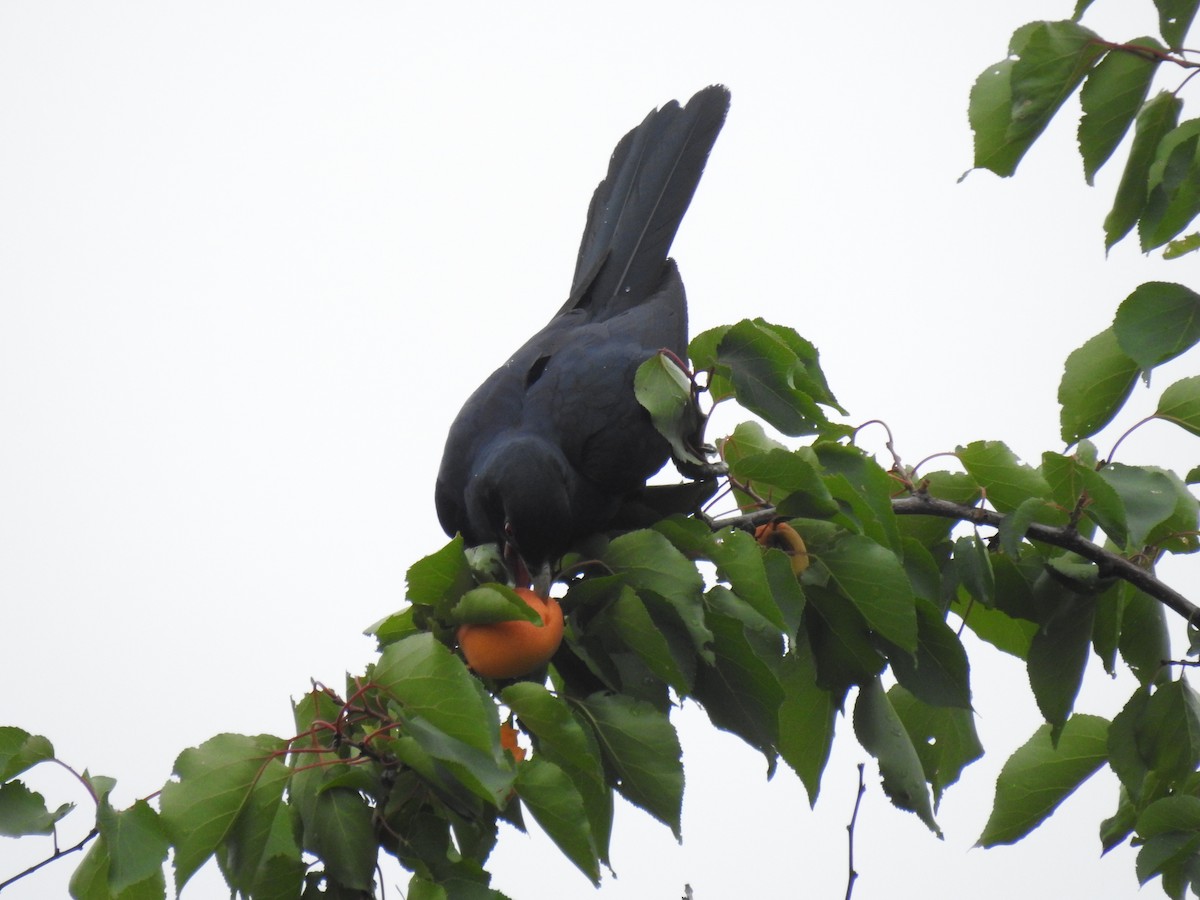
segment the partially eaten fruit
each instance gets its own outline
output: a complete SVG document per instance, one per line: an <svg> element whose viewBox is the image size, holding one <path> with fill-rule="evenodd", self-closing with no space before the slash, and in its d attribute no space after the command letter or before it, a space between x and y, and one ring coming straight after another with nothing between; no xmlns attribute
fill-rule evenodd
<svg viewBox="0 0 1200 900"><path fill-rule="evenodd" d="M760 526L755 531L755 538L759 544L765 547L774 547L783 551L790 557L790 562L793 573L798 577L808 568L810 560L804 541L791 525L777 520Z"/></svg>

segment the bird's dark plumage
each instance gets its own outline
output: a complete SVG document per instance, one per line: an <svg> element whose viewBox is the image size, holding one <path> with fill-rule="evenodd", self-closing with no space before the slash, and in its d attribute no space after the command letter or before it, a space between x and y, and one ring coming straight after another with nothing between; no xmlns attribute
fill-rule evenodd
<svg viewBox="0 0 1200 900"><path fill-rule="evenodd" d="M440 521L447 534L461 532L469 546L498 541L515 550L532 571L557 558L574 543L608 526L624 501L644 488L646 480L670 458L670 448L634 396L633 379L638 366L663 348L684 359L687 346L687 302L676 264L666 257L728 110L729 92L714 85L697 93L684 108L674 101L653 112L616 145L607 174L592 197L569 297L558 313L470 396L449 431L434 496Z"/></svg>

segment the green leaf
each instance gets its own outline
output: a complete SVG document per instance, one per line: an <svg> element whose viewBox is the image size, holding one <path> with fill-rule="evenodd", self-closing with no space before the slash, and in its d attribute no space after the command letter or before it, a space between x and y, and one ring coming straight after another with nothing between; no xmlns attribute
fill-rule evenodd
<svg viewBox="0 0 1200 900"><path fill-rule="evenodd" d="M902 653L891 655L890 660L897 680L911 693L931 706L951 706L970 709L969 667L966 652L954 630L947 625L940 610L929 600L919 599L916 605L918 616L918 641L916 653L912 656Z"/></svg>
<svg viewBox="0 0 1200 900"><path fill-rule="evenodd" d="M1102 853L1106 853L1124 842L1132 832L1136 822L1137 811L1126 792L1121 790L1117 811L1112 816L1101 823L1100 834L1102 849Z"/></svg>
<svg viewBox="0 0 1200 900"><path fill-rule="evenodd" d="M1011 76L1012 116L1009 128L1010 138L1032 142L1044 129L1057 110L1074 91L1105 50L1099 44L1099 35L1073 21L1031 23L1033 27L1019 30L1020 38L1014 37L1010 50L1017 57Z"/></svg>
<svg viewBox="0 0 1200 900"><path fill-rule="evenodd" d="M498 720L495 707L481 692L478 681L469 673L465 665L429 632L411 636L384 648L370 675L374 683L398 702L408 715L421 717L445 734L489 755L498 747Z"/></svg>
<svg viewBox="0 0 1200 900"><path fill-rule="evenodd" d="M778 752L800 778L806 789L811 806L815 806L819 793L822 774L828 761L834 735L835 717L838 706L830 692L818 686L815 658L805 636L802 632L791 652L784 656L780 672L780 682L784 695L778 714L779 730Z"/></svg>
<svg viewBox="0 0 1200 900"><path fill-rule="evenodd" d="M698 444L705 422L697 404L690 376L667 353L659 352L639 366L635 374L634 391L638 403L647 410L656 429L670 443L674 458L702 465L708 462Z"/></svg>
<svg viewBox="0 0 1200 900"><path fill-rule="evenodd" d="M1109 759L1109 766L1119 779L1126 795L1140 808L1143 804L1143 787L1150 770L1149 765L1139 746L1139 740L1144 740L1145 733L1144 723L1150 697L1149 691L1143 688L1135 691L1119 713L1113 719L1109 730L1106 747Z"/></svg>
<svg viewBox="0 0 1200 900"><path fill-rule="evenodd" d="M582 701L580 708L595 732L608 770L612 772L614 785L627 800L643 809L668 826L678 839L680 835L683 783L682 753L676 732L666 715L647 703L621 695L597 693Z"/></svg>
<svg viewBox="0 0 1200 900"><path fill-rule="evenodd" d="M502 700L518 717L522 725L536 737L536 752L549 762L553 763L568 775L581 797L599 860L607 862L613 814L612 793L605 780L599 745L590 730L584 729L570 711L565 701L547 691L544 686L528 682L520 682L503 689Z"/></svg>
<svg viewBox="0 0 1200 900"><path fill-rule="evenodd" d="M138 800L128 809L116 812L106 800L98 810L97 825L107 844L110 860L108 880L112 891L117 894L160 873L168 854L169 840L157 813L143 800Z"/></svg>
<svg viewBox="0 0 1200 900"><path fill-rule="evenodd" d="M598 888L600 879L598 854L585 811L584 800L573 782L560 767L539 757L535 757L521 763L517 769L516 791L536 820L568 859L572 861Z"/></svg>
<svg viewBox="0 0 1200 900"><path fill-rule="evenodd" d="M912 740L877 677L861 687L853 715L854 730L861 744L878 762L885 792L896 807L912 811L941 839L942 835L935 821L923 767Z"/></svg>
<svg viewBox="0 0 1200 900"><path fill-rule="evenodd" d="M304 830L303 847L325 863L325 872L340 888L366 892L373 891L377 849L372 820L372 811L366 800L358 791L340 787L329 787L316 793L312 804L299 804Z"/></svg>
<svg viewBox="0 0 1200 900"><path fill-rule="evenodd" d="M953 609L964 617L967 626L982 640L1011 655L1023 660L1027 659L1033 636L1039 628L1035 623L1011 616L999 609L991 610L977 603L968 606L962 603L955 603Z"/></svg>
<svg viewBox="0 0 1200 900"><path fill-rule="evenodd" d="M1101 660L1105 670L1110 676L1116 676L1116 662L1125 602L1120 587L1122 582L1117 581L1096 598L1096 611L1093 628L1092 643L1094 651Z"/></svg>
<svg viewBox="0 0 1200 900"><path fill-rule="evenodd" d="M1160 32L1169 46L1174 49L1181 47L1197 13L1197 9L1200 5L1199 0L1155 0L1155 6L1158 10L1160 26Z"/></svg>
<svg viewBox="0 0 1200 900"><path fill-rule="evenodd" d="M830 589L812 585L807 592L808 602L804 619L816 666L818 686L833 695L839 708L849 686L869 682L885 667L886 661L876 648L876 641L860 612L840 594Z"/></svg>
<svg viewBox="0 0 1200 900"><path fill-rule="evenodd" d="M1152 803L1138 816L1136 828L1139 839L1145 842L1137 860L1137 874L1142 885L1160 873L1164 879L1164 889L1176 896L1183 897L1182 888L1177 894L1166 887L1170 877L1192 882L1190 873L1196 871L1197 853L1200 848L1200 798L1188 795L1162 798Z"/></svg>
<svg viewBox="0 0 1200 900"><path fill-rule="evenodd" d="M709 591L707 620L714 634L714 663L698 667L694 695L704 707L714 725L737 735L773 760L774 747L778 740L778 710L783 698L783 690L768 660L777 660L782 656L783 645L777 631L762 629L758 632L738 615L736 596L720 586Z"/></svg>
<svg viewBox="0 0 1200 900"><path fill-rule="evenodd" d="M1138 365L1120 349L1114 329L1110 328L1091 339L1068 356L1058 391L1058 400L1062 407L1060 415L1062 437L1070 445L1097 432L1110 422L1128 399L1137 377Z"/></svg>
<svg viewBox="0 0 1200 900"><path fill-rule="evenodd" d="M1152 803L1138 816L1136 829L1140 838L1150 838L1162 834L1178 831L1200 831L1200 797L1186 795L1163 798Z"/></svg>
<svg viewBox="0 0 1200 900"><path fill-rule="evenodd" d="M1046 720L1057 732L1068 720L1081 684L1089 653L1096 604L1094 598L1068 593L1057 601L1056 609L1041 626L1032 639L1027 661L1027 669L1032 689L1039 708Z"/></svg>
<svg viewBox="0 0 1200 900"><path fill-rule="evenodd" d="M712 371L717 365L718 345L732 326L728 325L720 325L695 335L689 343L688 355L697 371Z"/></svg>
<svg viewBox="0 0 1200 900"><path fill-rule="evenodd" d="M1086 496L1083 513L1100 527L1113 543L1119 547L1127 546L1129 541L1129 528L1121 496L1097 472L1092 466L1086 466L1073 457L1047 453L1042 455L1042 468L1051 484L1069 484L1069 492L1062 500L1063 505L1072 508L1080 498ZM1050 471L1056 468L1058 472L1053 476Z"/></svg>
<svg viewBox="0 0 1200 900"><path fill-rule="evenodd" d="M1163 685L1151 695L1137 728L1137 735L1139 754L1165 785L1178 785L1195 772L1200 761L1200 698L1184 680L1177 680Z"/></svg>
<svg viewBox="0 0 1200 900"><path fill-rule="evenodd" d="M718 578L727 581L738 595L765 619L781 631L785 628L782 612L774 601L772 589L767 577L762 549L753 536L744 531L732 529L725 529L713 535L711 558L716 565Z"/></svg>
<svg viewBox="0 0 1200 900"><path fill-rule="evenodd" d="M450 611L448 619L451 624L468 623L492 623L502 621L522 620L534 623L540 627L542 623L540 615L511 588L500 583L490 583L472 589L463 594Z"/></svg>
<svg viewBox="0 0 1200 900"><path fill-rule="evenodd" d="M1030 23L1018 29L1010 40L1009 58L990 68L980 76L971 92L969 115L975 134L975 165L1005 176L1012 175L1022 157L1062 104L1074 91L1104 51L1094 33L1072 21Z"/></svg>
<svg viewBox="0 0 1200 900"><path fill-rule="evenodd" d="M401 715L399 719L403 733L412 738L425 753L437 760L450 772L459 783L475 795L497 809L502 808L512 785L513 774L508 761L497 746L489 752L483 751L447 734L425 719Z"/></svg>
<svg viewBox="0 0 1200 900"><path fill-rule="evenodd" d="M146 879L117 892L110 887L110 870L111 862L109 848L102 835L93 843L70 879L69 890L74 900L163 900L167 895L164 870L160 867Z"/></svg>
<svg viewBox="0 0 1200 900"><path fill-rule="evenodd" d="M419 633L422 629L417 626L414 620L416 607L408 606L407 608L382 618L364 630L364 634L376 637L379 649L413 634Z"/></svg>
<svg viewBox="0 0 1200 900"><path fill-rule="evenodd" d="M1138 286L1120 305L1115 316L1113 328L1122 351L1146 371L1173 359L1200 342L1200 295L1182 285L1168 282L1148 282Z"/></svg>
<svg viewBox="0 0 1200 900"><path fill-rule="evenodd" d="M991 557L984 542L976 532L970 536L964 535L955 540L953 554L953 571L958 584L962 585L971 597L989 608L995 604L995 580ZM1035 498L1031 498L1034 502L1042 503Z"/></svg>
<svg viewBox="0 0 1200 900"><path fill-rule="evenodd" d="M776 449L740 457L730 464L731 473L738 481L754 490L759 496L782 509L781 515L799 515L821 518L830 516L838 511L838 506L811 460L812 452L805 447L798 451Z"/></svg>
<svg viewBox="0 0 1200 900"><path fill-rule="evenodd" d="M1121 582L1119 588L1125 595L1119 649L1122 657L1143 685L1153 683L1166 673L1161 663L1170 657L1170 640L1166 620L1165 609L1162 604L1125 582Z"/></svg>
<svg viewBox="0 0 1200 900"><path fill-rule="evenodd" d="M307 866L303 863L298 838L300 831L299 812L294 805L282 803L283 792L290 776L290 769L278 760L273 760L257 784L245 807L238 817L224 845L218 849L217 855L221 870L231 888L251 897L267 900L292 900L298 896Z"/></svg>
<svg viewBox="0 0 1200 900"><path fill-rule="evenodd" d="M894 553L864 536L851 534L843 537L820 558L829 570L834 581L845 596L850 599L866 621L879 635L908 652L915 652L917 644L917 620L912 589L902 565Z"/></svg>
<svg viewBox="0 0 1200 900"><path fill-rule="evenodd" d="M15 837L51 834L54 830L54 824L74 808L74 804L64 804L53 813L48 810L42 794L29 790L22 781L13 780L0 784L0 836Z"/></svg>
<svg viewBox="0 0 1200 900"><path fill-rule="evenodd" d="M979 75L970 91L968 112L970 125L974 135L974 167L990 170L1003 177L1011 176L1032 142L1024 139L1015 140L1009 139L1009 126L1012 114L1012 100L1011 81L1015 60L1005 59L989 67Z"/></svg>
<svg viewBox="0 0 1200 900"><path fill-rule="evenodd" d="M269 760L287 747L281 739L268 735L250 736L221 733L198 746L184 750L175 761L173 772L177 779L165 783L160 795L161 821L174 846L175 883L181 888L227 837L239 813L252 793Z"/></svg>
<svg viewBox="0 0 1200 900"><path fill-rule="evenodd" d="M819 402L836 407L825 386L817 364L816 351L796 336L782 334L778 326L772 326L760 320L743 320L724 333L717 349L717 373L732 383L739 403L785 434L795 436L817 433L828 423L819 406Z"/></svg>
<svg viewBox="0 0 1200 900"><path fill-rule="evenodd" d="M1081 90L1080 99L1083 113L1078 130L1078 142L1083 159L1087 184L1092 185L1095 173L1110 157L1132 124L1147 95L1159 61L1153 57L1113 50L1107 53L1088 76ZM1163 50L1162 44L1151 37L1142 37L1128 43Z"/></svg>
<svg viewBox="0 0 1200 900"><path fill-rule="evenodd" d="M610 542L600 558L607 568L640 594L649 591L661 596L673 609L692 636L696 648L703 658L711 659L710 643L713 637L704 622L702 598L703 580L696 567L661 534L650 529L621 535Z"/></svg>
<svg viewBox="0 0 1200 900"><path fill-rule="evenodd" d="M826 484L837 499L848 506L857 521L858 530L882 545L898 551L902 544L896 516L892 508L891 498L895 488L895 482L877 462L857 448L822 441L814 449L818 460L827 473Z"/></svg>
<svg viewBox="0 0 1200 900"><path fill-rule="evenodd" d="M1015 843L1035 829L1072 793L1106 762L1108 721L1096 716L1077 714L1066 721L1056 746L1051 739L1051 725L1043 725L1004 765L998 778L992 812L977 845L985 847Z"/></svg>
<svg viewBox="0 0 1200 900"><path fill-rule="evenodd" d="M1193 232L1192 234L1168 242L1163 254L1163 260L1173 260L1200 249L1200 232Z"/></svg>
<svg viewBox="0 0 1200 900"><path fill-rule="evenodd" d="M767 435L761 424L752 419L738 424L729 436L716 440L723 459L731 465L747 457L768 453L774 450L783 450L792 453L784 444Z"/></svg>
<svg viewBox="0 0 1200 900"><path fill-rule="evenodd" d="M985 492L988 500L1001 513L1016 511L1030 496L1048 499L1051 495L1050 486L1038 471L1021 463L1005 444L995 441L976 441L964 447L957 447L955 454L974 480Z"/></svg>
<svg viewBox="0 0 1200 900"><path fill-rule="evenodd" d="M435 553L425 557L410 567L407 574L408 598L411 602L433 606L448 601L452 603L475 585L463 548L464 543L460 535Z"/></svg>
<svg viewBox="0 0 1200 900"><path fill-rule="evenodd" d="M1175 511L1177 502L1174 487L1167 475L1146 468L1130 466L1118 463L1110 463L1099 471L1100 476L1117 494L1125 508L1128 536L1127 546L1141 548L1157 525L1170 518Z"/></svg>
<svg viewBox="0 0 1200 900"><path fill-rule="evenodd" d="M1104 221L1106 249L1109 249L1129 233L1141 217L1146 207L1150 189L1148 183L1150 170L1163 137L1176 126L1183 102L1170 91L1161 91L1145 104L1137 117L1133 142L1116 194L1113 207Z"/></svg>
<svg viewBox="0 0 1200 900"><path fill-rule="evenodd" d="M33 735L22 729L12 726L0 726L0 782L7 781L39 763L54 758L54 750L49 740L41 735Z"/></svg>
<svg viewBox="0 0 1200 900"><path fill-rule="evenodd" d="M1162 245L1179 234L1188 227L1200 211L1200 119L1192 119L1182 123L1163 136L1147 176L1148 192L1146 206L1139 224L1139 238L1143 252Z"/></svg>
<svg viewBox="0 0 1200 900"><path fill-rule="evenodd" d="M681 694L686 694L691 690L693 671L684 669L677 659L663 630L658 627L640 597L626 585L622 585L617 597L593 622L602 623L645 663L646 667L658 678L670 685Z"/></svg>
<svg viewBox="0 0 1200 900"><path fill-rule="evenodd" d="M806 603L806 596L792 568L792 559L778 548L768 548L764 556L764 565L768 582L775 606L779 609L785 624L785 633L790 636L795 636L801 626L802 616Z"/></svg>
<svg viewBox="0 0 1200 900"><path fill-rule="evenodd" d="M900 685L894 685L888 692L888 698L907 732L921 762L925 778L933 790L935 812L946 788L957 782L964 768L984 754L976 732L973 713L966 709L932 706L922 702Z"/></svg>
<svg viewBox="0 0 1200 900"><path fill-rule="evenodd" d="M761 318L755 318L754 324L769 333L792 352L802 366L792 373L796 386L819 403L846 415L846 411L837 402L819 365L819 352L813 344L802 337L792 327L768 322Z"/></svg>
<svg viewBox="0 0 1200 900"><path fill-rule="evenodd" d="M1024 501L1015 509L1006 515L998 528L998 537L1000 546L1003 552L1012 557L1019 556L1024 538L1030 526L1047 507L1049 502L1039 497L1030 497ZM973 596L989 605L988 597L971 592ZM1043 471L1046 471L1045 459L1048 454L1043 454ZM956 548L955 560L960 556ZM967 586L970 592L970 582L964 582ZM1052 480L1047 472L1048 480ZM989 576L993 576L989 570Z"/></svg>
<svg viewBox="0 0 1200 900"><path fill-rule="evenodd" d="M1178 425L1193 434L1200 435L1200 376L1192 376L1176 382L1168 387L1160 398L1155 416Z"/></svg>

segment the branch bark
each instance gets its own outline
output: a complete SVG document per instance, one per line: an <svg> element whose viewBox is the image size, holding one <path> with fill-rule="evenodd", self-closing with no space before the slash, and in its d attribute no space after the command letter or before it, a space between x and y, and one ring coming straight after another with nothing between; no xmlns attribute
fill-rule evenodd
<svg viewBox="0 0 1200 900"><path fill-rule="evenodd" d="M1073 529L1033 523L1024 532L1028 539L1068 550L1097 564L1101 574L1121 578L1184 618L1188 623L1200 627L1200 608L1141 566L1086 539ZM927 515L998 528L1005 520L1005 515L984 508L965 505L919 493L893 499L892 506L896 515ZM777 514L772 507L746 514L709 521L714 528L729 527L751 528L775 518Z"/></svg>

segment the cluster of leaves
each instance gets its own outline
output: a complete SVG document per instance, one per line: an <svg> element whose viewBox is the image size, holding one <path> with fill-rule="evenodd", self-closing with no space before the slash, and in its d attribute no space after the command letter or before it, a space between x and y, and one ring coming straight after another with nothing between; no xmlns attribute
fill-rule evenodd
<svg viewBox="0 0 1200 900"><path fill-rule="evenodd" d="M1159 69L1182 71L1186 82L1200 65L1182 45L1199 6L1189 0L1155 0L1160 37L1144 36L1118 42L1108 41L1078 22L1093 0L1078 0L1073 20L1029 23L1016 30L1010 40L1008 57L981 73L971 92L969 114L975 137L975 166L1006 176L1012 175L1026 152L1071 95L1079 88L1082 114L1078 127L1078 142L1088 184L1133 128L1133 138L1111 211L1104 222L1106 247L1111 247L1137 227L1141 249L1147 251L1167 245L1163 255L1169 259L1200 248L1200 231L1179 237L1200 211L1200 118L1180 122L1183 103L1178 84L1147 99Z"/></svg>
<svg viewBox="0 0 1200 900"><path fill-rule="evenodd" d="M812 440L790 449L750 421L719 443L743 512L725 527L701 517L671 516L648 529L602 538L566 561L565 640L543 676L496 684L473 675L455 650L458 624L531 617L530 609L499 581L498 559L457 539L410 569L407 607L373 626L381 656L339 694L319 685L295 705L295 737L220 735L181 754L155 808L143 799L124 811L110 807L111 779L82 775L97 806L95 837L71 883L77 899L164 897L168 850L178 887L214 857L234 893L248 897L371 896L379 851L390 853L412 872L410 898L497 898L485 866L503 820L519 828L529 814L593 883L608 862L615 791L679 834L683 783L680 745L669 715L685 698L703 707L713 724L795 770L815 803L839 718L849 705L856 739L877 761L886 795L938 832L935 814L943 793L980 754L961 626L1025 662L1045 723L1005 765L982 845L1012 842L1028 834L1085 779L1107 763L1122 781L1118 813L1102 827L1105 848L1137 835L1142 879L1160 874L1173 897L1200 871L1200 702L1182 678L1172 680L1163 606L1092 559L1024 537L1033 524L1078 539L1105 537L1110 554L1150 564L1159 553L1196 550L1197 503L1181 479L1163 470L1101 462L1086 439L1069 455L1047 452L1038 468L1023 466L1003 444L977 441L955 451L963 472L918 473L897 464L886 470L826 419L822 407L837 409L811 346L789 328L749 320L697 336L691 350L717 398L733 397L783 434ZM12 728L0 730L0 834L47 834L70 807L52 811L16 777L54 754L46 739ZM1123 659L1141 685L1114 721L1073 712L1074 699L1092 654L1111 673ZM1182 353L1178 329L1156 329L1140 294L1123 304L1115 330L1144 363ZM804 538L811 563L799 578L782 550L760 545L744 526L766 518L785 518ZM1093 431L1111 417L1080 412L1094 398L1069 390L1073 367L1097 365L1073 356L1064 379L1064 426L1087 418ZM904 498L935 498L962 510L955 518L905 514ZM991 540L954 526L985 504L1000 522ZM531 754L514 753L501 722L506 718L526 735ZM1169 418L1196 432L1200 417L1174 408ZM1115 415L1128 392L1112 400Z"/></svg>
<svg viewBox="0 0 1200 900"><path fill-rule="evenodd" d="M565 640L543 676L496 684L472 675L454 647L458 624L534 618L505 583L499 559L455 541L411 567L407 608L373 626L380 656L340 694L319 684L296 704L294 737L219 735L181 754L162 791L119 811L111 805L112 778L77 774L95 807L95 826L79 843L48 858L87 848L71 882L72 897L98 900L166 897L168 856L177 889L214 858L235 895L257 898L371 897L381 850L413 872L407 896L416 900L498 898L485 866L504 820L520 829L529 814L593 883L608 860L615 793L648 811L679 835L683 782L680 745L669 715L685 699L703 706L713 724L795 770L815 804L839 718L849 707L855 737L877 761L885 793L936 832L939 799L983 751L976 736L963 628L1023 662L1044 723L1005 764L981 845L1022 840L1086 779L1107 765L1121 782L1116 813L1099 827L1103 849L1135 841L1139 880L1158 878L1171 898L1200 890L1200 700L1170 658L1168 622L1153 568L1160 556L1197 550L1198 506L1188 486L1200 477L1102 459L1088 439L1119 415L1139 378L1200 342L1200 296L1179 284L1142 284L1119 308L1113 325L1070 354L1059 392L1064 452L1045 452L1038 466L1023 465L1003 443L981 440L955 449L959 471L919 472L893 461L887 469L853 443L855 432L826 415L840 409L821 372L815 348L789 328L751 319L697 336L689 351L715 402L732 399L783 435L809 441L790 448L750 421L718 443L740 511L724 523L683 515L593 544L565 562ZM1008 176L1070 95L1081 88L1080 148L1088 183L1131 131L1133 140L1104 233L1110 248L1137 227L1141 246L1174 257L1200 247L1200 233L1181 236L1200 211L1200 120L1182 121L1178 90L1149 94L1159 70L1198 68L1181 46L1199 6L1192 0L1156 0L1160 36L1110 43L1078 23L1091 1L1079 0L1072 21L1030 23L1013 34L1008 58L982 73L970 95L977 166ZM0 729L0 836L51 835L72 804L53 808L21 778L32 766L57 761L47 738L5 726ZM698 463L690 380L658 358L639 374L638 393L683 457ZM1112 721L1073 710L1091 658L1107 672L1130 668L1139 686ZM1184 378L1162 391L1154 416L1200 435L1200 378ZM758 544L749 527L783 518L804 538L810 562L799 579L783 551ZM1188 617L1189 657L1200 651L1195 608L1175 606ZM514 749L514 725L533 748L529 755Z"/></svg>

